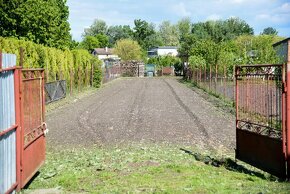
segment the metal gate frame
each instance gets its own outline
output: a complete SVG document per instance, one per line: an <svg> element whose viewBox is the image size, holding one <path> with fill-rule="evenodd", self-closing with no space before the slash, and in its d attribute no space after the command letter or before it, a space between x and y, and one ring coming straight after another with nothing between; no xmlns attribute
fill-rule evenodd
<svg viewBox="0 0 290 194"><path fill-rule="evenodd" d="M235 70L236 84L236 139L236 158L281 178L290 178L290 129L290 104L290 92L287 92L287 85L290 84L290 64L287 65L281 64L275 65L256 65L236 66ZM273 71L280 68L281 70L281 76L279 81L280 86L275 85L276 92L279 91L281 96L276 94L276 98L282 100L274 106L270 107L280 114L280 118L275 121L282 122L278 125L281 130L279 135L268 135L263 134L258 131L274 131L276 128L270 125L263 125L263 122L255 121L255 119L251 120L244 120L242 114L246 113L247 114L253 112L254 116L250 115L251 119L257 115L259 118L260 113L258 113L255 106L255 110L252 110L247 106L252 103L262 103L257 101L263 95L258 96L255 94L256 101L249 102L248 98L251 94L248 90L249 87L248 82L248 77L255 76L255 73L243 72L242 70L247 68L258 69L267 68ZM240 88L239 81L243 76L246 77L246 86L241 87L246 87L246 94L240 95L240 90L245 90ZM246 106L238 100L244 100L246 97ZM255 130L254 131L246 130L252 128ZM270 81L268 77L266 81ZM266 105L264 106L269 107L270 105ZM257 76L263 75L262 73ZM253 78L257 80L257 77ZM241 111L242 115L239 115Z"/></svg>
<svg viewBox="0 0 290 194"><path fill-rule="evenodd" d="M20 180L21 166L20 167L21 155L21 145L19 140L21 139L21 126L20 122L21 118L20 111L20 101L20 92L19 94L20 88L20 68L22 67L15 67L17 66L6 68L2 68L2 51L0 51L0 73L2 72L13 71L14 73L14 85L15 105L15 125L12 126L5 130L1 132L0 131L0 136L7 134L13 130L17 131L16 132L16 181L5 193L10 194L8 193L12 193L15 189L19 190L20 188L20 183L19 185Z"/></svg>

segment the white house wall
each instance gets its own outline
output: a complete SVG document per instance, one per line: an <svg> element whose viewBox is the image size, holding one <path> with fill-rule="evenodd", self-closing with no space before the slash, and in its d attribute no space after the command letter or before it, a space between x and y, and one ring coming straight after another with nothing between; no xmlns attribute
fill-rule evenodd
<svg viewBox="0 0 290 194"><path fill-rule="evenodd" d="M177 56L178 52L177 53L177 49L158 49L157 52L158 56L162 56L167 55Z"/></svg>

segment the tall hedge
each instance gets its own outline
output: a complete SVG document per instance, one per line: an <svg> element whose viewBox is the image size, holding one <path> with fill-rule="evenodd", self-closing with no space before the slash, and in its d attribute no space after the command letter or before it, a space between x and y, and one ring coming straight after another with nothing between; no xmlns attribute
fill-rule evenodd
<svg viewBox="0 0 290 194"><path fill-rule="evenodd" d="M19 63L19 50L21 46L24 50L24 68L44 68L46 73L46 82L50 82L63 79L67 81L67 89L72 91L74 88L79 90L92 84L94 86L100 86L101 80L101 74L97 73L101 69L101 65L100 61L89 53L88 51L80 49L74 50L62 50L54 48L48 47L28 41L20 40L13 38L6 38L0 37L0 49L2 49L2 52L16 54Z"/></svg>

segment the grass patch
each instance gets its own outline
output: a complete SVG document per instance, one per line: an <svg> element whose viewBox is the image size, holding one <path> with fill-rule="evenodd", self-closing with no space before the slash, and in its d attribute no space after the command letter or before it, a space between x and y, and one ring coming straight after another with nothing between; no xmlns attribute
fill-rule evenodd
<svg viewBox="0 0 290 194"><path fill-rule="evenodd" d="M45 166L41 168L40 173L29 186L28 189L57 188L61 188L64 193L140 193L209 193L287 193L290 189L289 183L276 181L269 175L248 166L243 166L247 171L243 172L239 170L231 169L224 165L216 167L197 160L193 155L186 153L179 148L171 145L139 145L135 144L126 147L102 148L81 148L69 150L59 150L49 149L47 153L47 158ZM262 176L257 176L257 173Z"/></svg>

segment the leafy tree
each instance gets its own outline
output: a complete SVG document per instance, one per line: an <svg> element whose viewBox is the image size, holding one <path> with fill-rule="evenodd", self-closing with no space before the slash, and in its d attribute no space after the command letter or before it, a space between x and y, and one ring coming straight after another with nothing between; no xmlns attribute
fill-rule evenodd
<svg viewBox="0 0 290 194"><path fill-rule="evenodd" d="M116 41L123 39L133 38L133 32L129 25L123 25L125 26L118 25L120 26L110 26L107 31L107 35L109 38L109 45L112 46L116 43Z"/></svg>
<svg viewBox="0 0 290 194"><path fill-rule="evenodd" d="M103 34L98 34L94 37L98 40L99 44L99 47L103 48L109 46L109 40L108 36L107 36Z"/></svg>
<svg viewBox="0 0 290 194"><path fill-rule="evenodd" d="M183 61L187 62L190 55L190 52L191 50L194 46L198 40L197 39L195 35L191 34L184 34L182 39L180 43L180 48L179 46L178 51L179 55Z"/></svg>
<svg viewBox="0 0 290 194"><path fill-rule="evenodd" d="M66 0L11 0L7 1L3 0L0 0L0 36L7 37L15 37L33 41L33 42L43 44L47 46L62 48L67 48L70 46L71 38L69 31L70 31L70 27L68 21L69 11L66 5Z"/></svg>
<svg viewBox="0 0 290 194"><path fill-rule="evenodd" d="M178 29L176 25L171 25L170 21L164 21L160 24L159 29L159 33L161 37L163 44L167 46L178 46L179 44L179 42Z"/></svg>
<svg viewBox="0 0 290 194"><path fill-rule="evenodd" d="M71 40L69 48L71 49L69 50L77 49L75 48L79 47L79 45L80 43L74 40Z"/></svg>
<svg viewBox="0 0 290 194"><path fill-rule="evenodd" d="M216 65L218 60L220 48L220 46L213 41L212 40L204 39L206 40L201 40L196 42L195 46L190 50L190 56L197 56L201 57L206 60L207 65Z"/></svg>
<svg viewBox="0 0 290 194"><path fill-rule="evenodd" d="M210 39L210 35L208 31L205 26L205 23L201 22L197 23L196 23L192 25L192 33L197 37L200 39Z"/></svg>
<svg viewBox="0 0 290 194"><path fill-rule="evenodd" d="M198 39L211 39L217 43L224 41L231 40L241 35L247 34L249 35L253 35L253 28L252 28L244 21L238 18L229 18L231 19L223 20L201 22L193 24L192 28L192 32L196 35Z"/></svg>
<svg viewBox="0 0 290 194"><path fill-rule="evenodd" d="M272 44L280 40L282 40L278 37L267 35L260 35L258 36L241 36L236 39L235 42L237 46L237 55L239 59L238 62L241 64L262 64L269 63L269 64L278 62L278 59L275 51L273 47L272 48Z"/></svg>
<svg viewBox="0 0 290 194"><path fill-rule="evenodd" d="M134 20L135 28L134 26L133 36L135 40L139 43L144 50L148 50L150 47L155 46L160 46L155 44L158 44L158 42L154 42L154 41L156 37L156 33L154 29L154 25L152 24L150 24L144 20L136 19L138 20Z"/></svg>
<svg viewBox="0 0 290 194"><path fill-rule="evenodd" d="M190 18L184 18L180 20L179 20L177 24L178 29L179 33L179 37L180 41L183 41L191 32L191 26L192 28Z"/></svg>
<svg viewBox="0 0 290 194"><path fill-rule="evenodd" d="M144 41L145 45L143 49L146 50L150 49L151 48L160 46L164 45L160 35L157 33L155 33L151 35L147 37L146 37Z"/></svg>
<svg viewBox="0 0 290 194"><path fill-rule="evenodd" d="M191 67L191 69L198 68L202 68L206 66L206 62L204 58L200 56L190 56L189 59L189 67Z"/></svg>
<svg viewBox="0 0 290 194"><path fill-rule="evenodd" d="M173 66L178 69L177 70L181 69L181 62L179 58L177 57L172 56L168 55L169 56L161 56L149 58L149 59L147 63L150 64L155 64L157 67L157 69L161 69L163 67Z"/></svg>
<svg viewBox="0 0 290 194"><path fill-rule="evenodd" d="M277 35L278 33L278 31L274 28L272 27L268 27L264 29L262 33L262 35Z"/></svg>
<svg viewBox="0 0 290 194"><path fill-rule="evenodd" d="M99 38L97 38L93 36L86 36L82 42L80 44L80 48L82 48L88 50L90 52L95 48L96 48L100 47L100 43L98 39Z"/></svg>
<svg viewBox="0 0 290 194"><path fill-rule="evenodd" d="M107 26L105 21L99 19L95 19L92 25L88 28L84 29L84 32L83 37L88 36L96 36L97 34L101 34L105 35L107 32L108 27Z"/></svg>
<svg viewBox="0 0 290 194"><path fill-rule="evenodd" d="M226 33L226 39L224 40L230 40L242 35L253 35L254 33L254 31L252 27L243 20L242 20L239 18L232 17L224 22Z"/></svg>
<svg viewBox="0 0 290 194"><path fill-rule="evenodd" d="M114 48L114 53L118 55L121 59L125 61L132 60L138 60L142 59L142 49L138 43L139 42L129 39L124 39L117 41Z"/></svg>

